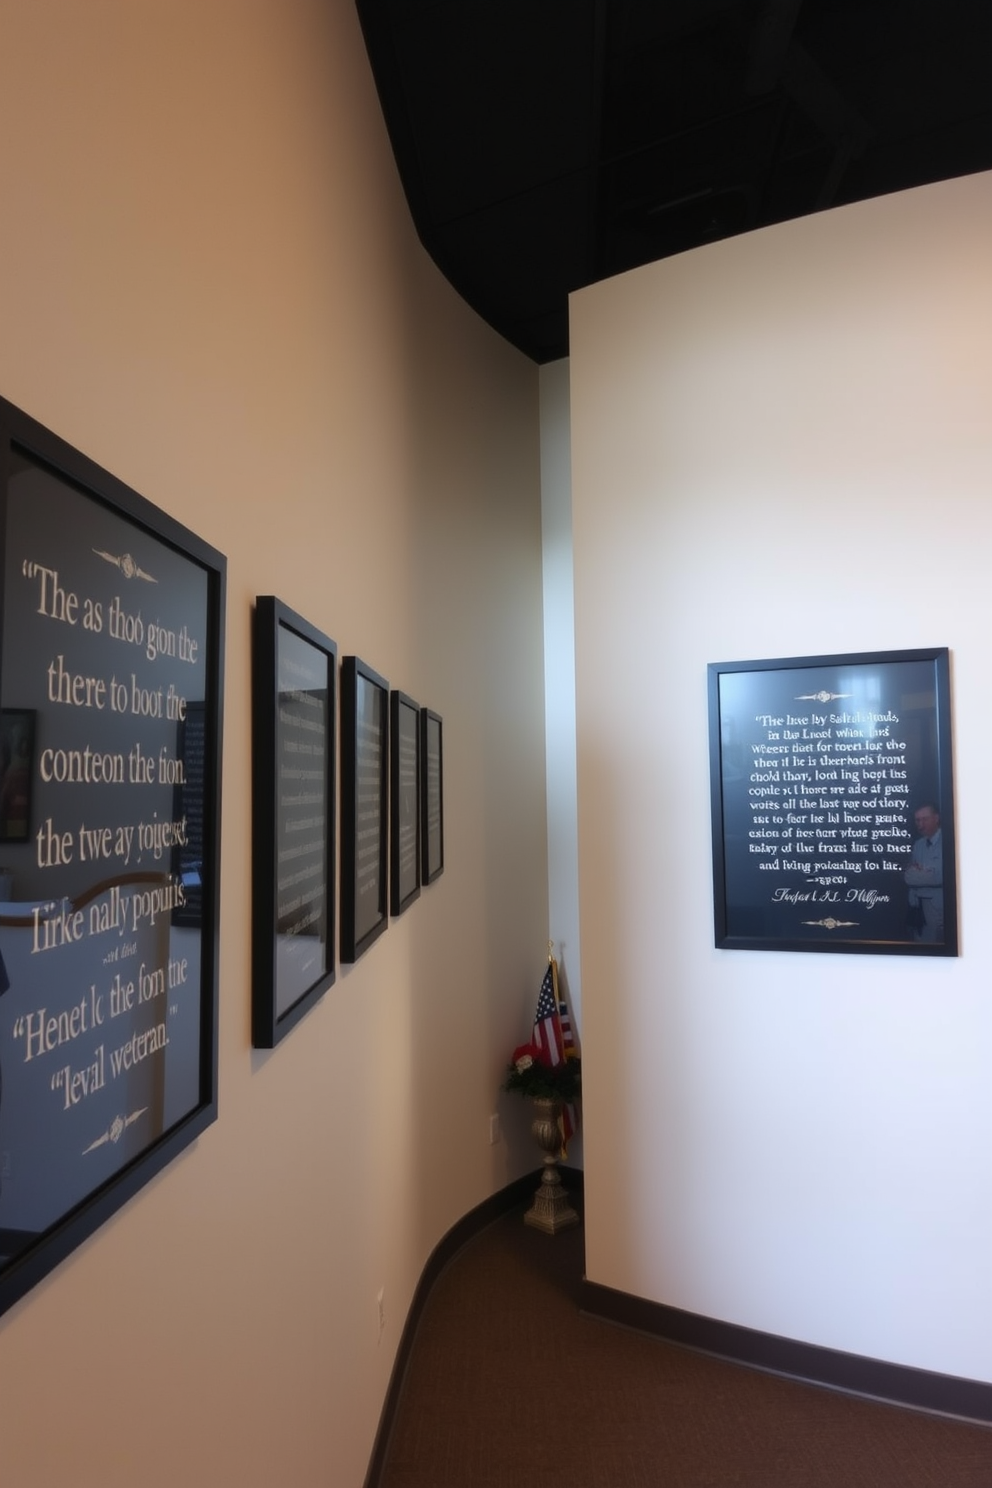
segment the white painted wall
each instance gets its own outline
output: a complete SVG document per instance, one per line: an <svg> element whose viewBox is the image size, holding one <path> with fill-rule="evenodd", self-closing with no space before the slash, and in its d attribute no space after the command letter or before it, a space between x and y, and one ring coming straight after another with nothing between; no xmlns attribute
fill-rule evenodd
<svg viewBox="0 0 992 1488"><path fill-rule="evenodd" d="M578 895L578 861L575 707L575 673L569 381L569 364L566 358L540 368L542 539L544 587L544 632L550 937L554 940L561 984L581 1051L582 1011ZM582 1127L568 1149L568 1166L582 1168Z"/></svg>
<svg viewBox="0 0 992 1488"><path fill-rule="evenodd" d="M549 896L552 936L563 985L567 984L577 1018L581 1012L581 979L579 955L575 734L575 673L569 395L568 359L546 365L540 369L542 541L544 600L544 642L549 861Z"/></svg>
<svg viewBox="0 0 992 1488"><path fill-rule="evenodd" d="M992 178L955 181L805 219L671 259L576 293L572 300L571 361L587 1253L589 1279L656 1301L801 1340L974 1379L992 1380L992 1090L987 1068L992 1026L985 929L992 888L992 810L986 790L992 702L988 681L992 536ZM933 646L951 647L962 956L955 959L717 951L713 944L706 693L706 662Z"/></svg>
<svg viewBox="0 0 992 1488"><path fill-rule="evenodd" d="M0 0L5 85L0 90L0 392L228 554L218 1123L0 1322L0 1475L6 1488L175 1488L175 1484L344 1488L362 1483L397 1341L414 1286L433 1245L470 1207L537 1162L524 1130L491 1148L488 1126L507 1055L529 1028L548 934L537 369L487 328L446 285L417 242L397 180L352 0ZM250 613L255 594L273 592L445 719L445 872L273 1053L250 1049ZM385 1287L386 1333L377 1344L377 1291Z"/></svg>

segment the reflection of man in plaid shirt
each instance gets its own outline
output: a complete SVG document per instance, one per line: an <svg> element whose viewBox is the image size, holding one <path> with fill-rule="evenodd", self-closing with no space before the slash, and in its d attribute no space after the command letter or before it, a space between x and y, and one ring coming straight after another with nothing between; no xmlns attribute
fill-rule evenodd
<svg viewBox="0 0 992 1488"><path fill-rule="evenodd" d="M3 959L2 954L0 954L0 995L6 992L10 985L9 979ZM2 1066L0 1066L0 1102L2 1102Z"/></svg>
<svg viewBox="0 0 992 1488"><path fill-rule="evenodd" d="M914 844L912 860L904 875L905 881L910 888L909 903L911 908L919 908L922 912L922 921L914 931L914 940L923 943L941 943L944 938L942 843L939 812L933 803L924 803L915 810L914 817L916 828L921 835Z"/></svg>

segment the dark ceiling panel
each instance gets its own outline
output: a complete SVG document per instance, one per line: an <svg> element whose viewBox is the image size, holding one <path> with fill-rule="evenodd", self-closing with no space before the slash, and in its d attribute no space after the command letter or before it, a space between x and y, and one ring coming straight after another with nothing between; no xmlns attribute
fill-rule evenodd
<svg viewBox="0 0 992 1488"><path fill-rule="evenodd" d="M536 355L529 328L546 321L556 329L550 342L546 326L540 333L542 354L534 359L547 360L563 355L567 342L567 292L562 296L561 285L576 288L592 280L592 248L582 227L591 220L589 175L584 171L498 201L475 212L436 226L434 236L438 263L461 294L490 324L531 357Z"/></svg>
<svg viewBox="0 0 992 1488"><path fill-rule="evenodd" d="M434 221L443 222L496 200L518 194L589 165L593 111L593 0L440 0L429 6L401 4L394 8L392 22L394 45L401 60L406 113L414 128L427 210Z"/></svg>
<svg viewBox="0 0 992 1488"><path fill-rule="evenodd" d="M574 225L590 219L587 173L579 173L490 204L477 211L436 227L437 244L448 262L461 267L466 281L488 302L496 319L516 310L526 316L540 312L561 281L577 288L591 277L589 247Z"/></svg>
<svg viewBox="0 0 992 1488"><path fill-rule="evenodd" d="M607 36L607 62L604 79L604 144L610 156L640 151L651 141L685 133L736 110L749 101L745 89L748 57L745 32L731 29L719 15L693 30L642 38L638 27L619 35L611 23Z"/></svg>
<svg viewBox="0 0 992 1488"><path fill-rule="evenodd" d="M415 224L425 246L460 293L507 338L540 363L567 354L567 294L596 279L718 238L838 204L992 166L992 0L355 0L391 140Z"/></svg>

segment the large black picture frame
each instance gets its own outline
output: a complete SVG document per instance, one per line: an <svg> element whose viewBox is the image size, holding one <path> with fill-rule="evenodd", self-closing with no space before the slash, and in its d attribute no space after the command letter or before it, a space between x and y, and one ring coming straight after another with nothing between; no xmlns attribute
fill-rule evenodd
<svg viewBox="0 0 992 1488"><path fill-rule="evenodd" d="M422 881L426 886L434 883L444 871L444 801L443 718L437 713L425 707L421 709L421 805Z"/></svg>
<svg viewBox="0 0 992 1488"><path fill-rule="evenodd" d="M0 707L34 714L29 841L4 843L4 863L14 882L0 922L0 1309L6 1310L65 1258L203 1132L217 1115L218 925L220 849L220 784L226 561L215 549L10 403L0 399L0 540L4 578L0 616ZM198 722L193 750L185 723L195 712Z"/></svg>
<svg viewBox="0 0 992 1488"><path fill-rule="evenodd" d="M938 648L711 664L708 668L715 942L719 948L955 956L958 944L949 651Z"/></svg>
<svg viewBox="0 0 992 1488"><path fill-rule="evenodd" d="M274 1048L335 982L336 839L335 834L337 643L273 595L257 597L254 615L253 684L253 1042L257 1048Z"/></svg>
<svg viewBox="0 0 992 1488"><path fill-rule="evenodd" d="M344 656L341 671L341 789L340 955L342 963L353 963L363 955L388 927L388 876L389 682L357 656Z"/></svg>
<svg viewBox="0 0 992 1488"><path fill-rule="evenodd" d="M390 907L392 916L398 917L419 897L421 889L421 809L420 805L421 767L420 709L418 704L403 691L393 690L390 696Z"/></svg>

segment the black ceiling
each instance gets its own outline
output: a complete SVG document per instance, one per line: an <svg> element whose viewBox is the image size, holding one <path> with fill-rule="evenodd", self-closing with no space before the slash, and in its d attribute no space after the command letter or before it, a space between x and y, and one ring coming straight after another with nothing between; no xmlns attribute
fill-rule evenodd
<svg viewBox="0 0 992 1488"><path fill-rule="evenodd" d="M392 146L417 230L427 250L456 289L499 332L540 364L568 353L567 293L632 267L732 234L887 192L992 167L992 0L356 0Z"/></svg>

